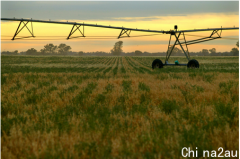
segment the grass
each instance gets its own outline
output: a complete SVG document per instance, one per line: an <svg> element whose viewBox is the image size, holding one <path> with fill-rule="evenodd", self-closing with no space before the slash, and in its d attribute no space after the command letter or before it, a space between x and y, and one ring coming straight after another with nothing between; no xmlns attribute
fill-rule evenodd
<svg viewBox="0 0 240 159"><path fill-rule="evenodd" d="M21 56L2 56L1 89L1 158L8 158L181 158L181 149L185 147L198 148L199 158L201 158L203 150L217 150L220 146L225 150L238 150L239 118L239 74L238 57L196 57L200 64L200 69L189 69L185 67L171 66L158 70L151 70L151 62L157 57L53 57ZM187 62L183 57L173 57L172 61L177 60L181 63ZM164 56L159 58L164 61Z"/></svg>

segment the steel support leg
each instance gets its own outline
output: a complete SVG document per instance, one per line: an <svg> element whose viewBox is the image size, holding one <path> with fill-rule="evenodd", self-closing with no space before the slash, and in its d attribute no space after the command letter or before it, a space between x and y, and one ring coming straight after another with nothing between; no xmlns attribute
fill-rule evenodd
<svg viewBox="0 0 240 159"><path fill-rule="evenodd" d="M77 38L77 37L86 37L84 36L84 25L77 25L75 24L73 26L67 38L67 40L70 39L70 38L76 30L76 31L79 30L79 32L82 34L82 36L73 37L73 38ZM79 29L81 26L83 26L83 32ZM74 28L76 29L74 30ZM76 28L75 27L76 27Z"/></svg>
<svg viewBox="0 0 240 159"><path fill-rule="evenodd" d="M25 23L24 21L20 21L20 22L16 31L12 39L10 40L20 39L24 38L28 38L28 37L16 38L17 35L21 32L24 27L26 27L32 36L29 37L34 37L35 37L33 33L33 26L31 21L31 25L32 31L30 31L30 30L27 26L27 24L30 22L28 21ZM22 23L25 24L20 28L22 29L19 29Z"/></svg>
<svg viewBox="0 0 240 159"><path fill-rule="evenodd" d="M176 45L180 45L181 48L183 52L188 60L188 61L190 60L190 56L188 51L188 47L187 46L185 37L184 33L180 32L179 33L177 36L176 33L171 34L170 37L168 48L166 56L165 64L167 64L168 60L170 57L172 53L172 52ZM174 45L171 46L170 44L171 40L171 36L174 35L176 39ZM181 33L184 38L185 43L184 41L184 43L180 43L179 37L181 36ZM186 52L184 49L182 45L180 44L185 44L186 48Z"/></svg>
<svg viewBox="0 0 240 159"><path fill-rule="evenodd" d="M171 33L168 47L166 58L165 63L167 63L169 58L170 58L172 52L177 42L177 39L175 42L173 46L171 48L170 41L171 43L171 38L172 34ZM178 35L177 37L175 34L174 34L176 38L180 38L179 37L181 33L181 31ZM171 50L170 51L170 49L171 49Z"/></svg>
<svg viewBox="0 0 240 159"><path fill-rule="evenodd" d="M175 34L176 40L182 49L182 51L183 51L185 55L189 62L190 58L188 51L187 44L186 46L187 50L187 54L185 51L179 40L179 39ZM185 37L183 33L184 39ZM181 34L181 33L182 32L178 33Z"/></svg>
<svg viewBox="0 0 240 159"><path fill-rule="evenodd" d="M187 49L187 53L189 58L188 60L190 60L190 57L187 44L186 43L186 39L184 33L183 31L183 33L185 45Z"/></svg>

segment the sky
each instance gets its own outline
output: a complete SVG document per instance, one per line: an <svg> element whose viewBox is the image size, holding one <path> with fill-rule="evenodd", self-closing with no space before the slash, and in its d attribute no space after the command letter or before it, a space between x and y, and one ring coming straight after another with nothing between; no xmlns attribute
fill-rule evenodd
<svg viewBox="0 0 240 159"><path fill-rule="evenodd" d="M40 20L63 21L115 26L132 28L169 31L174 29L174 25L178 25L179 30L210 28L239 27L239 1L103 1L72 1L68 2L64 1L1 1L1 18L30 18ZM158 34L151 37L152 33L131 31L131 37L116 39L122 30L91 27L84 26L84 31L85 38L81 37L67 40L67 37L72 29L72 25L53 24L45 23L33 23L34 38L11 40L20 22L12 21L5 21L1 20L1 51L11 51L18 50L19 52L34 48L39 51L47 44L51 43L57 45L64 43L72 47L72 51L81 51L88 52L99 51L110 52L116 42L123 41L123 52L133 52L137 50L149 52L166 52L168 46L170 34ZM188 46L189 52L198 52L204 49L216 48L217 52L231 51L232 47L236 47L239 35L239 30L230 30L228 31L222 31L222 38L220 39ZM186 40L193 40L199 38L210 36L211 31L206 32L195 32L186 34ZM29 36L31 35L25 27L15 38ZM80 32L76 31L72 36L81 36ZM140 35L150 35L148 36L133 37ZM27 26L31 29L31 22ZM83 30L81 26L79 30Z"/></svg>

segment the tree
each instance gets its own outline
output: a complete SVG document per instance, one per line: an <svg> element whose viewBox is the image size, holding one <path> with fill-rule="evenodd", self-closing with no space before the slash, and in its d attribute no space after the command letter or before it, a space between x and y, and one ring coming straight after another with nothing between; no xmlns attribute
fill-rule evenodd
<svg viewBox="0 0 240 159"><path fill-rule="evenodd" d="M58 53L61 54L67 54L71 49L71 47L65 44L61 43L58 47Z"/></svg>
<svg viewBox="0 0 240 159"><path fill-rule="evenodd" d="M210 49L209 49L211 57L212 56L216 55L216 49L214 48Z"/></svg>
<svg viewBox="0 0 240 159"><path fill-rule="evenodd" d="M206 49L202 49L202 55L204 56L208 56L209 55L209 51Z"/></svg>
<svg viewBox="0 0 240 159"><path fill-rule="evenodd" d="M17 55L18 54L18 50L15 50L13 53Z"/></svg>
<svg viewBox="0 0 240 159"><path fill-rule="evenodd" d="M84 55L83 54L83 51L79 51L78 54L80 56Z"/></svg>
<svg viewBox="0 0 240 159"><path fill-rule="evenodd" d="M181 55L183 53L182 50L178 49L180 48L174 47L174 49L173 49L171 54L174 55ZM168 51L170 52L173 46L171 46Z"/></svg>
<svg viewBox="0 0 240 159"><path fill-rule="evenodd" d="M119 42L116 42L112 50L111 49L111 54L115 56L119 56L122 52L122 48L123 42L121 41L117 41Z"/></svg>
<svg viewBox="0 0 240 159"><path fill-rule="evenodd" d="M40 50L42 54L46 54L45 53L51 54L56 53L57 48L58 47L54 45L50 43L50 44L45 45L43 49Z"/></svg>
<svg viewBox="0 0 240 159"><path fill-rule="evenodd" d="M28 55L32 55L37 53L37 50L33 48L29 49L26 51L27 56Z"/></svg>
<svg viewBox="0 0 240 159"><path fill-rule="evenodd" d="M45 54L46 53L45 49L42 49L40 50L41 54Z"/></svg>
<svg viewBox="0 0 240 159"><path fill-rule="evenodd" d="M236 48L232 48L231 52L233 56L239 56L239 50Z"/></svg>
<svg viewBox="0 0 240 159"><path fill-rule="evenodd" d="M232 56L239 56L239 49L238 51L239 46L239 41L237 41L236 45L238 48L232 48L231 52L230 52Z"/></svg>
<svg viewBox="0 0 240 159"><path fill-rule="evenodd" d="M141 51L137 50L135 52L136 57L137 56L139 56L143 54Z"/></svg>

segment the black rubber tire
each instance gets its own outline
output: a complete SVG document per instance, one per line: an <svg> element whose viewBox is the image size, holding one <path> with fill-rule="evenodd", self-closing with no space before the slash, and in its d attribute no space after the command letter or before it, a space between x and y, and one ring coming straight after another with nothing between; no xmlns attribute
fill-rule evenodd
<svg viewBox="0 0 240 159"><path fill-rule="evenodd" d="M199 68L199 64L197 60L193 59L189 61L187 65L188 68Z"/></svg>
<svg viewBox="0 0 240 159"><path fill-rule="evenodd" d="M155 59L152 63L152 69L159 68L163 68L163 64L161 60L159 59Z"/></svg>

